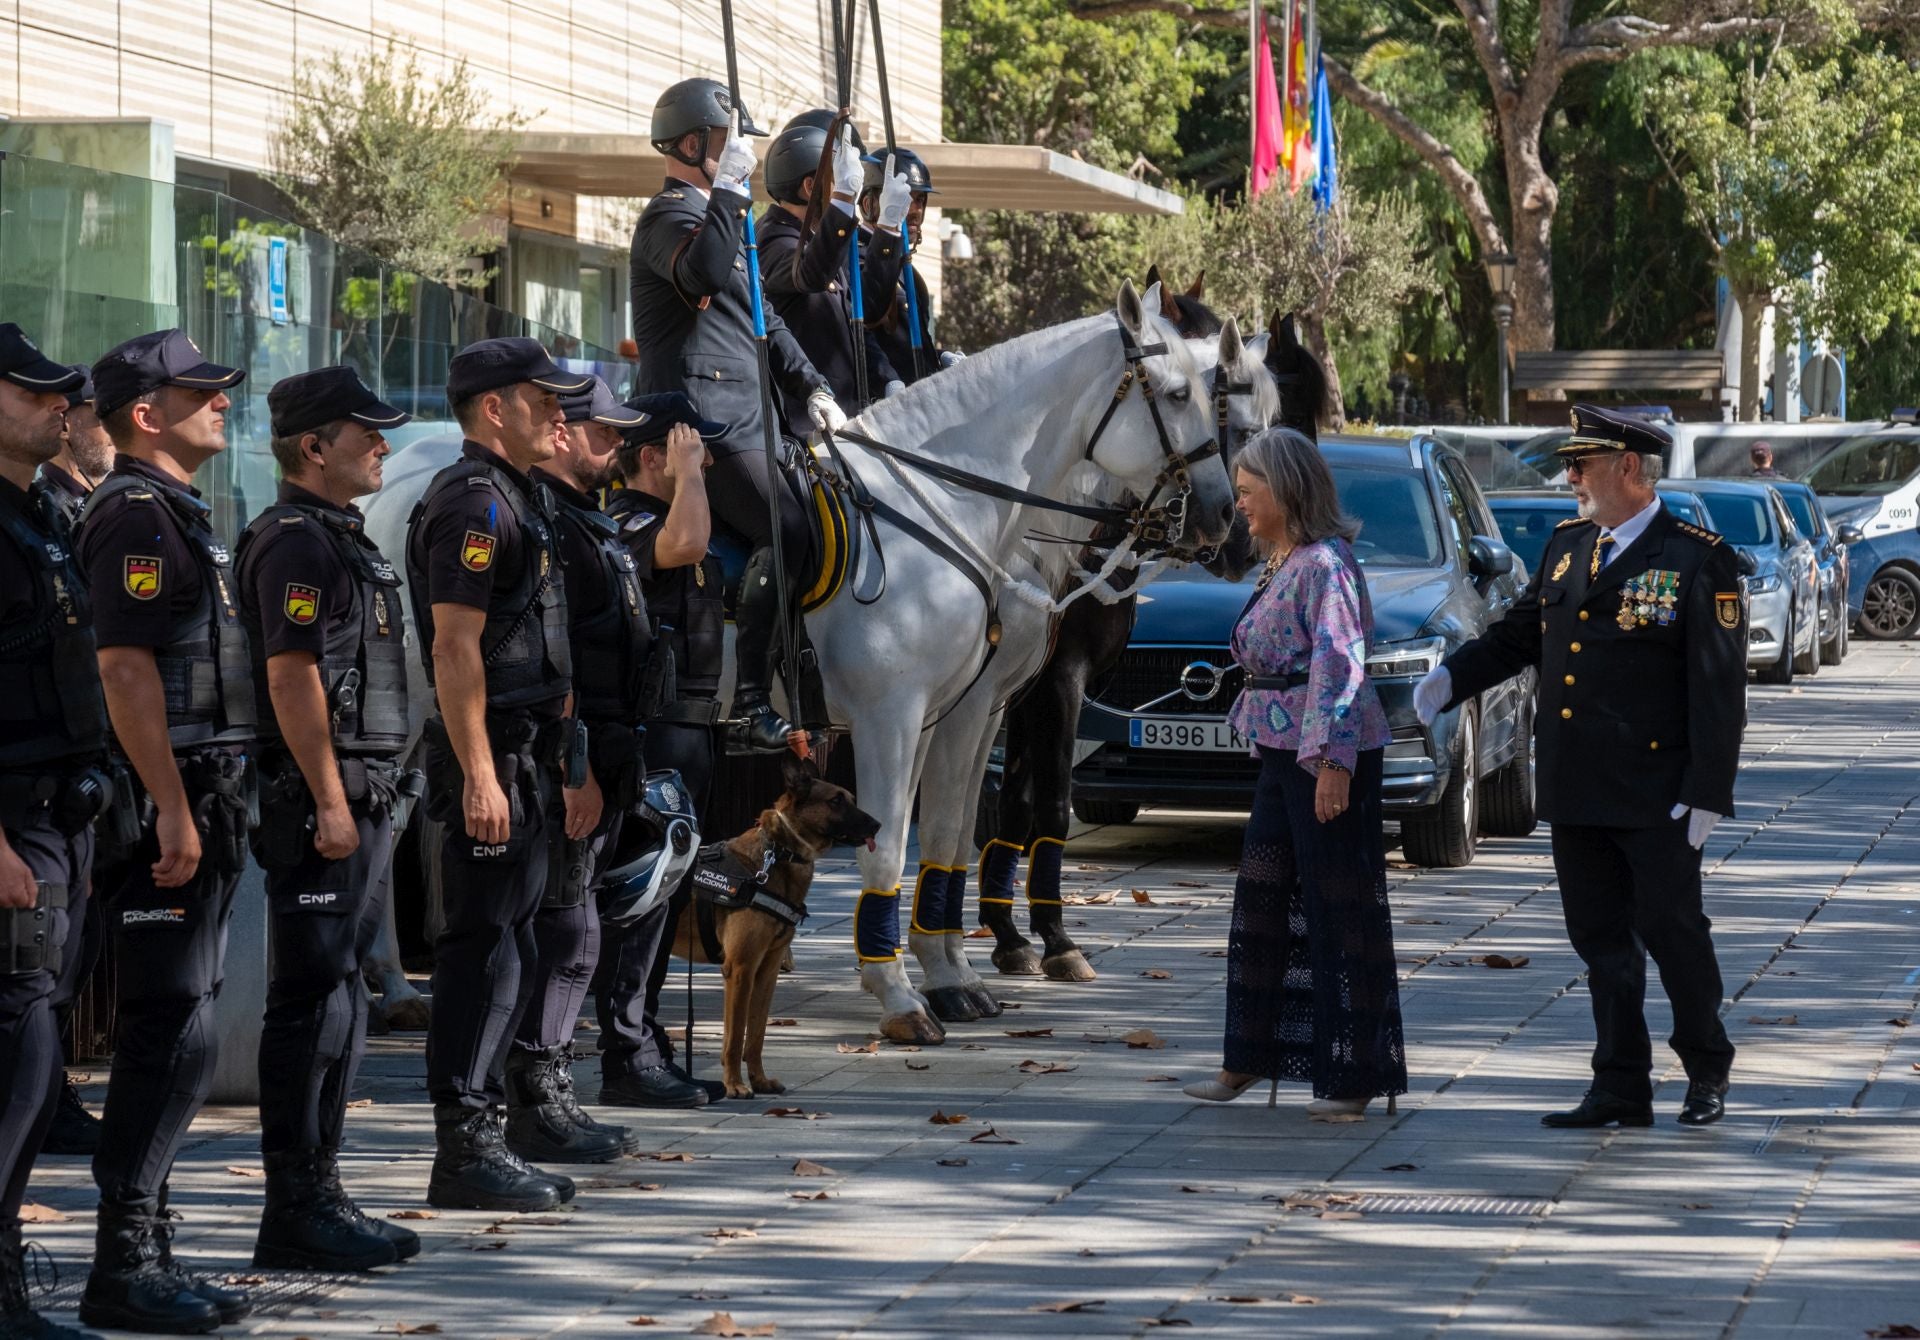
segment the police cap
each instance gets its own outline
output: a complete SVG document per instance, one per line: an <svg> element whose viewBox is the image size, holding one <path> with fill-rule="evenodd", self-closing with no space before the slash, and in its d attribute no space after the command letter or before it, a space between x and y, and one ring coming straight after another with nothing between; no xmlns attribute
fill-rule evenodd
<svg viewBox="0 0 1920 1340"><path fill-rule="evenodd" d="M113 348L93 364L96 412L102 419L142 396L166 385L198 390L225 390L241 383L247 373L207 361L185 331L176 328L140 335Z"/></svg>
<svg viewBox="0 0 1920 1340"><path fill-rule="evenodd" d="M1627 451L1664 458L1672 443L1671 437L1665 429L1638 415L1584 403L1573 405L1571 413L1574 434L1553 453L1558 457L1567 458Z"/></svg>
<svg viewBox="0 0 1920 1340"><path fill-rule="evenodd" d="M91 366L83 363L69 365L75 373L80 374L81 380L78 385L67 391L68 406L69 410L85 405L91 406L94 399L94 391Z"/></svg>
<svg viewBox="0 0 1920 1340"><path fill-rule="evenodd" d="M82 378L74 369L47 358L15 323L0 324L0 377L31 392L56 392L70 395L81 384Z"/></svg>
<svg viewBox="0 0 1920 1340"><path fill-rule="evenodd" d="M538 341L523 337L502 337L478 341L463 348L450 360L447 383L447 399L455 407L485 392L525 382L559 393L575 392L585 388L588 378L561 370Z"/></svg>
<svg viewBox="0 0 1920 1340"><path fill-rule="evenodd" d="M730 428L729 424L703 419L688 395L682 391L671 391L633 397L625 404L644 415L643 425L626 431L623 438L630 446L641 446L663 442L672 426L683 423L694 427L702 438L709 441L725 437Z"/></svg>
<svg viewBox="0 0 1920 1340"><path fill-rule="evenodd" d="M270 389L267 397L272 433L275 438L295 436L346 418L376 430L399 427L413 416L383 402L361 379L353 367L331 366L283 378Z"/></svg>
<svg viewBox="0 0 1920 1340"><path fill-rule="evenodd" d="M622 429L636 428L646 423L648 415L618 402L605 382L593 375L580 390L561 394L560 404L566 423L591 421Z"/></svg>

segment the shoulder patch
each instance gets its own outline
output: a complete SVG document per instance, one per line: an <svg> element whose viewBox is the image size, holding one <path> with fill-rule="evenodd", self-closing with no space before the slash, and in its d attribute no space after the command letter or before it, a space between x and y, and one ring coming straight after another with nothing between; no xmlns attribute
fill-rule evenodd
<svg viewBox="0 0 1920 1340"><path fill-rule="evenodd" d="M286 619L293 624L303 626L312 624L316 618L320 593L318 588L309 584L289 583L286 588L283 607Z"/></svg>
<svg viewBox="0 0 1920 1340"><path fill-rule="evenodd" d="M623 530L629 532L637 532L643 529L657 519L655 513L643 511L634 514L625 520L622 526Z"/></svg>
<svg viewBox="0 0 1920 1340"><path fill-rule="evenodd" d="M492 535L468 529L462 542L461 562L468 570L476 572L484 571L490 566L495 546L495 539Z"/></svg>
<svg viewBox="0 0 1920 1340"><path fill-rule="evenodd" d="M1591 518L1575 516L1566 519L1556 525L1555 529L1557 530L1585 524L1592 524Z"/></svg>
<svg viewBox="0 0 1920 1340"><path fill-rule="evenodd" d="M163 559L158 556L127 555L124 560L123 579L126 592L135 599L145 601L151 600L160 595L163 565Z"/></svg>
<svg viewBox="0 0 1920 1340"><path fill-rule="evenodd" d="M1690 523L1676 519L1675 523L1677 528L1683 533L1710 546L1716 546L1720 544L1723 537L1719 534L1694 525Z"/></svg>

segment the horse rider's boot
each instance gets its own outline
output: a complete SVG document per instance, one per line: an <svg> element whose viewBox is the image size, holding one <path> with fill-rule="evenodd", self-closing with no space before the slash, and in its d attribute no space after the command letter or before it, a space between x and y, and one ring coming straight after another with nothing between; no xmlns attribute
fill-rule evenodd
<svg viewBox="0 0 1920 1340"><path fill-rule="evenodd" d="M773 648L779 633L780 606L779 589L775 581L771 547L763 546L753 551L746 567L736 605L736 685L733 698L733 716L742 720L746 745L752 752L775 753L788 749L788 737L794 729L773 709L770 700Z"/></svg>

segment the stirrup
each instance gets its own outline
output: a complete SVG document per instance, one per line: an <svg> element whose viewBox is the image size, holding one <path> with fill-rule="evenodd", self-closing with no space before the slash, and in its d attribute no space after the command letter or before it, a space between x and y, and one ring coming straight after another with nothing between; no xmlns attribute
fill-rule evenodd
<svg viewBox="0 0 1920 1340"><path fill-rule="evenodd" d="M745 710L734 723L736 736L745 752L765 754L778 754L790 749L788 738L795 729L778 714L769 702L762 702Z"/></svg>

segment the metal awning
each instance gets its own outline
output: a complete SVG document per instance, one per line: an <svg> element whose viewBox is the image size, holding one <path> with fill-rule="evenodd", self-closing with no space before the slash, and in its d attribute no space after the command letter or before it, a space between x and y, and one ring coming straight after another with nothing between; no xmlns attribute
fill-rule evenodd
<svg viewBox="0 0 1920 1340"><path fill-rule="evenodd" d="M945 143L908 145L926 161L939 191L932 202L944 209L999 209L1036 212L1166 214L1183 213L1182 198L1122 175L1037 146ZM666 161L642 135L539 132L517 136L513 179L583 196L636 197L653 194L665 176Z"/></svg>

